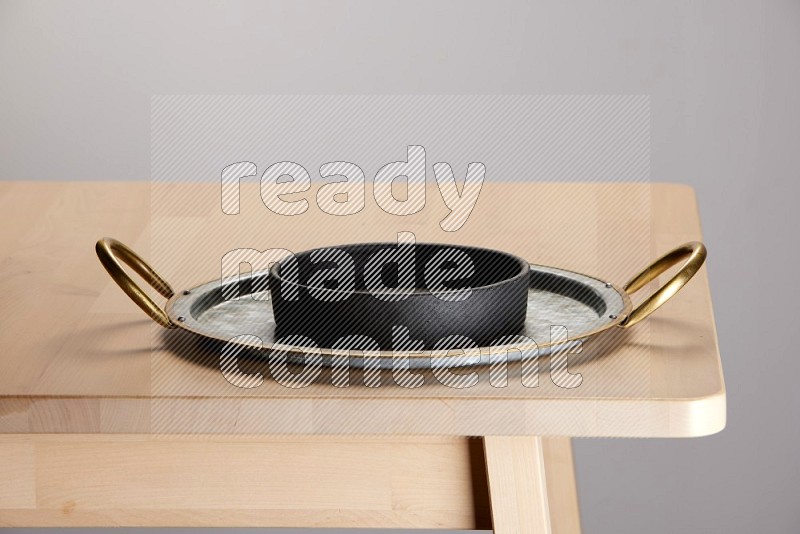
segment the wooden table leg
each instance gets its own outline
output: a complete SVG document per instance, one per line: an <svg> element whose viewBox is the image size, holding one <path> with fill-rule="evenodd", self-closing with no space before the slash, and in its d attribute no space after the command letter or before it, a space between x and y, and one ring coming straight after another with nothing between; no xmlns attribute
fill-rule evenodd
<svg viewBox="0 0 800 534"><path fill-rule="evenodd" d="M494 532L498 534L539 534L543 533L566 534L579 534L580 523L570 438L510 437L484 437L484 447Z"/></svg>

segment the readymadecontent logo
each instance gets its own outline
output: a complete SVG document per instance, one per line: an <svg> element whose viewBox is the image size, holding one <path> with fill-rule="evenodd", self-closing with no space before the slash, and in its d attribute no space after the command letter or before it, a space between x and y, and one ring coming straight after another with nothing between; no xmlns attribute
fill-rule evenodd
<svg viewBox="0 0 800 534"><path fill-rule="evenodd" d="M229 340L220 350L220 369L227 382L239 388L257 388L265 381L262 373L245 373L239 368L238 359L253 350L269 349L268 370L276 382L288 388L304 388L319 380L324 366L331 367L331 384L339 389L351 386L351 366L363 369L363 385L375 388L387 383L381 376L390 372L393 384L406 388L421 388L426 382L422 369L430 369L435 383L459 390L479 384L479 374L469 366L488 365L490 386L502 388L508 385L508 360L520 361L522 387L539 387L539 356L550 353L552 359L549 372L550 380L560 388L577 388L582 382L582 375L569 373L567 355L581 353L581 340L570 341L566 326L550 325L550 336L540 351L538 342L517 332L507 332L482 344L462 332L454 332L425 344L407 324L388 324L386 339L377 340L357 329L336 331L337 317L327 317L327 329L335 331L335 340L320 344L314 336L295 331L277 338L268 348L256 334L244 333ZM256 298L284 306L306 298L322 303L343 303L367 296L388 306L397 305L421 291L448 303L468 302L486 270L459 247L442 246L422 261L419 257L416 236L404 230L391 238L397 244L383 243L366 258L354 258L347 246L314 250L305 261L297 261L298 255L284 247L265 250L242 248L229 251L221 259L221 281L239 278L239 283L223 284L223 299ZM422 145L408 145L405 160L387 163L374 174L373 194L376 204L386 213L400 217L416 213L425 208L427 177L426 150ZM311 190L311 175L299 162L283 161L269 165L260 177L260 196L265 208L282 217L299 217L310 208L309 198L295 196ZM366 204L366 176L360 165L342 160L321 164L319 176L338 180L319 186L314 200L321 211L331 216L344 217L361 212ZM439 224L445 232L457 232L466 224L479 199L487 168L480 162L469 163L460 189L450 163L439 162L432 164L432 173L449 213ZM258 165L247 161L230 164L221 171L221 210L227 216L240 214L240 180L258 175ZM243 277L272 270L269 277L260 276L258 290L240 294ZM393 196L392 183L404 176L407 190L404 200ZM239 274L242 263L251 266L250 274ZM443 320L430 315L427 322ZM280 287L267 287L267 279ZM419 314L431 313L426 306ZM295 200L283 198L293 193ZM277 318L279 335L282 322Z"/></svg>

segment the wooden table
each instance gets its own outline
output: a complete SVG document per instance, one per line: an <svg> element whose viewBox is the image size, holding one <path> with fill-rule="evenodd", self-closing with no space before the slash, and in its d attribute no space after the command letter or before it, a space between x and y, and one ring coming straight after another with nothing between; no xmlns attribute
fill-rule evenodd
<svg viewBox="0 0 800 534"><path fill-rule="evenodd" d="M511 369L507 388L492 388L484 376L476 387L461 390L432 385L411 390L386 382L379 389L357 384L338 389L322 380L304 389L286 389L268 378L260 388L236 389L223 378L212 354L205 354L185 333L156 326L114 285L97 261L92 247L99 237L112 235L138 251L178 290L220 277L220 257L233 247L304 249L343 242L393 240L400 230L415 232L417 240L485 245L515 253L535 263L558 266L621 284L655 257L681 243L702 238L693 190L670 184L486 184L469 221L458 232L444 233L437 224L448 212L434 186L423 211L401 218L381 212L368 193L364 211L346 218L323 214L312 202L308 213L287 219L271 213L260 202L257 184L242 184L240 217L221 213L219 184L197 184L4 182L0 184L0 252L0 318L0 526L228 526L492 528L501 533L580 531L570 436L691 437L719 432L725 425L725 392L705 268L678 295L640 325L584 344L582 353L570 360L570 371L584 377L580 388L557 388L544 372L538 388L523 387Z"/></svg>

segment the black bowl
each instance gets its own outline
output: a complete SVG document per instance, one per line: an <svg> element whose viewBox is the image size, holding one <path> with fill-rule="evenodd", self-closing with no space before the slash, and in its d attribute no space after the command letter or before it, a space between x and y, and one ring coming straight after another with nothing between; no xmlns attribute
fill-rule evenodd
<svg viewBox="0 0 800 534"><path fill-rule="evenodd" d="M470 345L485 346L502 337L519 333L523 329L526 313L529 265L525 260L507 253L488 249L458 245L370 243L338 246L302 252L273 265L269 273L269 286L273 303L277 337L292 344L308 344L311 340L319 347L336 348L396 350L428 350L436 348L463 348Z"/></svg>

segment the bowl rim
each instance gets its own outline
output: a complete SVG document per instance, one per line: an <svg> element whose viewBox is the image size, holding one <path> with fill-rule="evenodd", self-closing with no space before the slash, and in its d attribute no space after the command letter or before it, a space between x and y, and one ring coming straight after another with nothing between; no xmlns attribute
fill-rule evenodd
<svg viewBox="0 0 800 534"><path fill-rule="evenodd" d="M412 246L427 246L487 252L511 259L518 265L519 269L514 275L492 283L470 288L471 292L485 291L514 282L521 278L526 278L530 276L530 263L521 257L508 252L490 248L470 245L453 244L432 242L415 242ZM426 297L461 293L464 289L450 289L438 291L434 294L430 290L420 291L415 290L407 293L395 290L386 290L372 291L368 289L354 289L348 292L352 295L364 295L375 296L379 294L407 294L406 298L421 297ZM316 247L292 255L296 258L302 255L309 255L316 251L336 248L340 249L365 246L398 246L397 242L361 242L321 247ZM281 277L279 271L281 262L289 258L285 257L275 262L268 270L270 281L275 280L280 284L284 283L306 289L312 288L308 284L298 283ZM314 287L315 291L337 294L346 293L342 290ZM270 293L273 289L274 284L270 283ZM527 282L524 287L527 292L528 286ZM389 304L393 301L385 301Z"/></svg>

